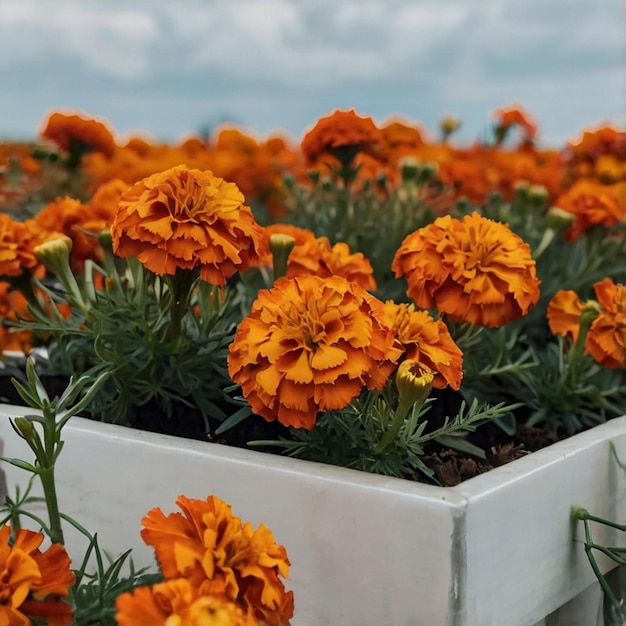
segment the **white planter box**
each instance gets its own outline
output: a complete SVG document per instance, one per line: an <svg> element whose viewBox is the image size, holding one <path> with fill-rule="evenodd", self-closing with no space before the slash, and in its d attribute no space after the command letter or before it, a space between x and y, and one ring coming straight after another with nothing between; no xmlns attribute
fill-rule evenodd
<svg viewBox="0 0 626 626"><path fill-rule="evenodd" d="M626 521L626 477L613 458L608 445L613 442L621 458L626 458L626 418L620 418L453 487L443 488L224 446L174 438L73 418L64 431L66 444L58 469L60 508L99 535L101 545L115 555L132 546L137 566L154 564L152 552L139 538L140 520L151 507L159 506L167 513L175 510L175 499L179 494L202 499L212 493L229 502L238 516L255 524L264 523L287 549L292 565L287 588L295 590L295 626L388 626L519 626L543 624L595 625L600 596L581 544L573 541L574 528L569 511L574 503L610 519ZM25 408L0 405L0 434L4 455L31 459L28 448L11 429L8 417L24 414ZM10 495L16 483L24 484L28 474L4 463ZM597 540L611 544L626 543L617 532L597 527ZM80 539L71 535L68 547L78 560ZM600 558L601 567L607 572L612 563Z"/></svg>

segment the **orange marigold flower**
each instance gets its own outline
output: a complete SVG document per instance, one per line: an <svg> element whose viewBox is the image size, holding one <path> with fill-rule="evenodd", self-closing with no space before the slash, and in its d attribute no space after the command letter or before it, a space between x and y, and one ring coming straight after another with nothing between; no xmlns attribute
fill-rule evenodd
<svg viewBox="0 0 626 626"><path fill-rule="evenodd" d="M599 312L590 325L585 342L585 351L589 354L602 366L612 368L626 368L626 285L615 284L610 277L594 284L597 301L581 302L574 291L558 291L548 305L548 321L552 333L567 336L573 341L577 340L580 329L581 314L589 307Z"/></svg>
<svg viewBox="0 0 626 626"><path fill-rule="evenodd" d="M148 177L136 183L122 195L112 227L113 249L120 257L135 256L151 271L159 275L174 274L178 268L188 270L199 268L201 278L210 284L222 285L238 271L245 270L258 260L264 244L263 230L256 222L249 207L244 205L244 197L235 184L227 182L208 171L195 170L181 165Z"/></svg>
<svg viewBox="0 0 626 626"><path fill-rule="evenodd" d="M503 224L487 219L476 212L461 219L445 216L407 236L396 253L392 265L396 277L404 276L408 283L408 294L419 308L428 309L435 307L454 321L465 322L488 327L499 327L526 314L539 298L539 281L529 245Z"/></svg>
<svg viewBox="0 0 626 626"><path fill-rule="evenodd" d="M532 118L530 114L519 105L495 109L493 115L496 119L498 138L503 139L511 127L515 126L519 126L522 130L524 134L524 139L528 141L532 141L536 138L538 128L537 124Z"/></svg>
<svg viewBox="0 0 626 626"><path fill-rule="evenodd" d="M615 368L626 368L626 285L616 284L609 277L603 280L594 284L594 288L598 302L603 309L591 324L586 341L585 348L594 359L604 367Z"/></svg>
<svg viewBox="0 0 626 626"><path fill-rule="evenodd" d="M12 529L6 524L0 530L0 623L10 626L26 626L31 623L31 618L42 617L51 626L65 626L73 623L72 607L61 598L68 596L69 588L75 581L75 575L70 569L70 560L63 546L57 543L50 546L42 553L39 548L44 539L44 534L24 529L17 529L13 545L8 545Z"/></svg>
<svg viewBox="0 0 626 626"><path fill-rule="evenodd" d="M301 150L308 165L315 165L322 156L330 154L343 163L351 161L359 151L369 151L382 141L382 133L370 117L360 117L353 108L347 111L337 110L327 116L319 119L310 131L306 133L301 142Z"/></svg>
<svg viewBox="0 0 626 626"><path fill-rule="evenodd" d="M99 152L108 157L112 156L116 148L115 140L111 131L103 122L73 114L63 114L59 112L54 112L49 116L41 133L42 137L50 140L63 150L69 152L75 150L82 152Z"/></svg>
<svg viewBox="0 0 626 626"><path fill-rule="evenodd" d="M405 352L405 359L415 361L433 371L435 375L433 386L437 388L443 388L449 385L457 391L460 387L462 376L463 355L461 350L453 340L445 323L441 320L435 320L426 311L419 311L411 304L398 304L390 300L384 303L384 307L387 323L393 328L397 341Z"/></svg>
<svg viewBox="0 0 626 626"><path fill-rule="evenodd" d="M167 579L183 577L206 594L217 594L249 608L260 621L278 625L287 621L293 616L293 592L286 591L280 577L287 578L290 564L285 548L275 542L272 532L262 524L255 530L250 522L242 523L241 519L232 514L232 507L215 496L209 496L206 500L190 499L182 495L176 501L182 512L165 516L160 508L154 508L143 518L141 535L145 543L153 547L162 572Z"/></svg>
<svg viewBox="0 0 626 626"><path fill-rule="evenodd" d="M28 307L28 302L22 293L18 290L12 288L8 282L0 281L0 318L2 322L0 325L0 353L7 351L19 351L25 353L31 352L33 334L30 330L20 330L16 332L15 328L10 326L7 322L17 322L18 316L22 318L29 319Z"/></svg>
<svg viewBox="0 0 626 626"><path fill-rule="evenodd" d="M33 254L33 248L36 244L34 232L25 223L17 221L5 214L0 213L0 276L17 276L21 275L24 269L31 268L37 265L37 261Z"/></svg>
<svg viewBox="0 0 626 626"><path fill-rule="evenodd" d="M137 587L131 592L122 594L116 598L116 621L119 626L169 626L176 624L187 626L258 626L258 622L253 614L231 600L213 595L204 595L199 588L193 587L187 579L181 578L156 584L150 587Z"/></svg>
<svg viewBox="0 0 626 626"><path fill-rule="evenodd" d="M261 291L252 306L251 312L240 324L229 350L228 366L230 375L241 387L254 412L269 421L277 420L286 425L309 429L315 425L317 412L344 408L358 395L364 386L379 389L383 387L401 353L394 345L393 331L385 325L383 305L361 287L340 277L300 276L292 279L282 278L275 283L272 289Z"/></svg>
<svg viewBox="0 0 626 626"><path fill-rule="evenodd" d="M584 305L575 292L570 290L559 290L553 297L548 304L547 311L547 315L549 327L552 333L556 335L562 335L568 337L575 342L578 337L580 320L580 316L584 309Z"/></svg>
<svg viewBox="0 0 626 626"><path fill-rule="evenodd" d="M267 241L272 234L283 234L291 236L295 241L295 245L288 258L287 272L286 277L291 278L303 275L314 275L322 277L339 276L357 284L367 290L374 290L378 287L373 274L373 268L369 260L361 253L351 253L349 246L343 242L339 242L332 246L326 237L316 238L312 231L286 224L273 224L264 228ZM267 265L271 265L272 261L270 254L263 262Z"/></svg>
<svg viewBox="0 0 626 626"><path fill-rule="evenodd" d="M575 219L574 223L566 232L567 241L573 242L585 234L588 229L600 225L608 228L626 219L626 207L620 200L616 186L605 185L589 179L583 179L578 181L566 192L559 197L555 204L560 208L574 215Z"/></svg>

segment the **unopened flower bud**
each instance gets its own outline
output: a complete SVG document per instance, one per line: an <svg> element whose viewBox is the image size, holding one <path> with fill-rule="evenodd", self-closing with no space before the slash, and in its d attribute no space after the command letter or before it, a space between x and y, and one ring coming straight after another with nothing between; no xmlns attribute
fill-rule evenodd
<svg viewBox="0 0 626 626"><path fill-rule="evenodd" d="M98 235L98 241L100 245L104 250L108 251L112 251L112 235L110 229L102 229Z"/></svg>
<svg viewBox="0 0 626 626"><path fill-rule="evenodd" d="M69 257L72 246L72 240L64 234L60 236L50 239L39 245L34 248L33 253L37 260L44 265L44 267L56 275L61 275L69 265Z"/></svg>
<svg viewBox="0 0 626 626"><path fill-rule="evenodd" d="M461 122L457 117L447 115L441 118L439 122L439 126L443 135L445 139L461 127Z"/></svg>
<svg viewBox="0 0 626 626"><path fill-rule="evenodd" d="M31 421L25 417L15 417L12 421L15 429L21 437L27 441L32 441L34 433L34 429L33 425Z"/></svg>
<svg viewBox="0 0 626 626"><path fill-rule="evenodd" d="M286 275L287 271L287 264L289 255L293 249L295 244L295 239L289 235L280 233L270 234L269 245L273 258L274 279L277 279Z"/></svg>
<svg viewBox="0 0 626 626"><path fill-rule="evenodd" d="M432 389L435 373L429 368L421 364L417 360L407 359L400 364L397 370L395 380L399 395L400 404L412 405L417 402L423 403L429 395Z"/></svg>
<svg viewBox="0 0 626 626"><path fill-rule="evenodd" d="M563 230L570 227L574 223L575 218L574 214L558 207L551 207L547 212L547 221L548 227L558 230Z"/></svg>
<svg viewBox="0 0 626 626"><path fill-rule="evenodd" d="M413 157L406 157L401 160L399 164L401 176L403 183L413 183L417 181L421 167L421 163Z"/></svg>
<svg viewBox="0 0 626 626"><path fill-rule="evenodd" d="M542 206L546 200L548 196L548 192L546 188L542 185L531 185L528 191L529 198L535 205Z"/></svg>
<svg viewBox="0 0 626 626"><path fill-rule="evenodd" d="M421 169L420 176L420 182L425 183L430 182L435 179L439 171L439 167L437 163L433 162L428 162L423 165Z"/></svg>

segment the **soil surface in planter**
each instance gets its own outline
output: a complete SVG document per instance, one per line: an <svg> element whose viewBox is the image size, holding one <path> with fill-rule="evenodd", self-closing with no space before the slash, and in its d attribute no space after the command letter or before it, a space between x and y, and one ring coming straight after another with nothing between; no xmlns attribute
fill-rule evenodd
<svg viewBox="0 0 626 626"><path fill-rule="evenodd" d="M539 428L518 427L514 436L507 435L495 425L487 423L469 436L470 442L484 451L484 460L432 442L425 450L424 462L434 473L436 480L443 486L454 486L468 479L548 446L566 437L566 433L558 433ZM220 443L249 449L248 441L290 439L289 429L276 422L268 422L262 418L245 420L236 427L219 436L207 434L207 426L199 411L180 405L173 406L169 416L164 413L161 407L155 403L139 407L132 423L133 428L191 439ZM0 401L10 404L21 405L25 404L12 384L9 375L0 375ZM44 376L40 377L50 397L61 395L67 384L67 377ZM441 416L435 415L429 419L428 429L435 429L443 419L444 411L450 412L460 400L456 397L440 397ZM421 473L404 478L421 482L430 482ZM280 454L279 448L264 447L264 452ZM220 423L210 424L210 433L214 432Z"/></svg>

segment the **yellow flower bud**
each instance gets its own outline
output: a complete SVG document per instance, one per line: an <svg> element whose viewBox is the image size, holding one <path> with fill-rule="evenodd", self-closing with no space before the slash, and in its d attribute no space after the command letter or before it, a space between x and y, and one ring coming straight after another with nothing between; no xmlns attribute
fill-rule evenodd
<svg viewBox="0 0 626 626"><path fill-rule="evenodd" d="M423 403L426 399L432 390L435 373L429 368L419 363L419 361L408 359L399 364L396 374L396 384L399 394L400 404L412 405L417 402Z"/></svg>
<svg viewBox="0 0 626 626"><path fill-rule="evenodd" d="M27 441L31 441L33 437L34 432L33 425L31 421L25 417L15 417L13 420L13 424L15 429L21 437Z"/></svg>
<svg viewBox="0 0 626 626"><path fill-rule="evenodd" d="M287 271L287 264L288 258L295 244L295 239L289 235L280 233L276 233L269 236L269 246L273 256L273 260L274 278L275 280L286 275Z"/></svg>
<svg viewBox="0 0 626 626"><path fill-rule="evenodd" d="M69 265L69 257L72 246L72 239L62 234L61 236L52 238L37 246L33 249L33 253L39 262L43 264L47 269L56 275L61 275Z"/></svg>
<svg viewBox="0 0 626 626"><path fill-rule="evenodd" d="M446 138L460 128L462 122L457 118L453 116L447 115L440 119L439 124L442 133Z"/></svg>

